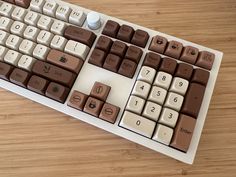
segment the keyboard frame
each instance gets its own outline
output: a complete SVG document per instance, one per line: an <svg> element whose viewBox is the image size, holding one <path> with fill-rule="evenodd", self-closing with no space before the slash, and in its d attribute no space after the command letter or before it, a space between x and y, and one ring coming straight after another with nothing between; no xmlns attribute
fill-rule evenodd
<svg viewBox="0 0 236 177"><path fill-rule="evenodd" d="M102 23L102 27L98 30L92 30L97 36L96 40L93 45L85 62L71 90L66 102L63 104L16 85L7 81L0 79L0 87L39 103L54 109L75 118L100 128L124 138L171 157L188 164L192 164L194 160L207 113L210 103L223 55L224 53L190 42L156 31L119 19L106 15L101 13ZM151 42L152 36L159 35L171 40L176 40L180 42L185 46L190 45L199 49L200 50L205 50L215 54L215 61L211 71L210 72L210 77L206 89L205 94L197 120L191 143L188 151L185 153L155 141L123 128L119 126L119 123L125 107L143 62L146 52L150 52L148 48ZM146 31L149 33L150 37L145 49L143 49L144 53L138 66L137 70L133 79L130 79L120 75L88 63L88 59L92 52L105 24L108 19L113 20L121 24L126 24L131 26L135 29L141 29ZM95 81L99 81L112 87L109 95L107 101L121 108L120 112L116 121L114 124L109 123L105 121L83 112L67 106L67 102L74 89L89 95L89 93ZM78 8L86 13L93 11L82 7L62 1L56 0L57 3L69 6L72 8ZM86 21L82 27L88 29ZM119 88L121 82L122 84L122 89ZM181 61L177 60L175 61L179 62Z"/></svg>

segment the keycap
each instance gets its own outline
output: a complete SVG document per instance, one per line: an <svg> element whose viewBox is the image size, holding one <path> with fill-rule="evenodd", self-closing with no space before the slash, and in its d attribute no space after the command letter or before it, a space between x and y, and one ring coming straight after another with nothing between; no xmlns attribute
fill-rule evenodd
<svg viewBox="0 0 236 177"><path fill-rule="evenodd" d="M175 148L185 152L187 152L191 142L192 137L196 122L196 119L193 118L189 116L182 114L180 114L179 120L177 125L174 131L174 135L173 137L170 145Z"/></svg>
<svg viewBox="0 0 236 177"><path fill-rule="evenodd" d="M66 53L53 49L52 49L47 56L47 62L54 64L60 67L71 71L78 74L83 64L83 60L75 57Z"/></svg>
<svg viewBox="0 0 236 177"><path fill-rule="evenodd" d="M61 5L57 8L56 13L56 18L67 22L68 20L69 22L69 16L72 10L71 9L69 6L65 6Z"/></svg>
<svg viewBox="0 0 236 177"><path fill-rule="evenodd" d="M178 120L179 113L176 111L172 109L167 108L163 108L160 118L158 122L164 125L166 125L170 127L174 128Z"/></svg>
<svg viewBox="0 0 236 177"><path fill-rule="evenodd" d="M154 134L154 135L152 139L161 143L166 144L164 145L169 145L171 141L173 134L173 129L163 125L159 124L158 123Z"/></svg>
<svg viewBox="0 0 236 177"><path fill-rule="evenodd" d="M24 38L34 41L36 41L38 35L40 31L39 29L33 26L27 26L23 34Z"/></svg>
<svg viewBox="0 0 236 177"><path fill-rule="evenodd" d="M183 63L179 63L175 74L176 77L180 77L187 80L190 80L191 77L193 72L193 66Z"/></svg>
<svg viewBox="0 0 236 177"><path fill-rule="evenodd" d="M195 118L197 118L199 111L201 107L201 106L205 91L205 86L195 83L191 83L189 87L188 91L185 97L185 98L181 111L184 114L191 116Z"/></svg>
<svg viewBox="0 0 236 177"><path fill-rule="evenodd" d="M48 79L62 84L68 87L72 87L73 84L75 80L76 76L74 73L68 71L53 65L39 60L37 60L33 66L32 71L34 73L37 75L44 77Z"/></svg>
<svg viewBox="0 0 236 177"><path fill-rule="evenodd" d="M84 107L83 111L96 117L98 117L100 113L104 103L101 101L95 98L89 97L87 100L87 101Z"/></svg>
<svg viewBox="0 0 236 177"><path fill-rule="evenodd" d="M167 94L167 91L164 89L160 87L153 86L150 93L148 100L152 101L161 105L163 105L164 102Z"/></svg>
<svg viewBox="0 0 236 177"><path fill-rule="evenodd" d="M31 0L15 0L15 4L22 7L27 9L30 5Z"/></svg>
<svg viewBox="0 0 236 177"><path fill-rule="evenodd" d="M145 99L147 98L151 87L150 84L147 83L142 81L136 81L136 82L133 89L132 94L140 97L144 99Z"/></svg>
<svg viewBox="0 0 236 177"><path fill-rule="evenodd" d="M167 90L168 89L169 89L172 79L172 75L169 74L161 71L159 72L158 72L154 82L154 85L159 86Z"/></svg>
<svg viewBox="0 0 236 177"><path fill-rule="evenodd" d="M87 21L86 19L88 27L92 30L96 30L100 28L101 26L101 18L99 13L92 11L88 13L87 16Z"/></svg>
<svg viewBox="0 0 236 177"><path fill-rule="evenodd" d="M3 2L0 7L0 15L11 17L10 16L13 10L13 6L11 4Z"/></svg>
<svg viewBox="0 0 236 177"><path fill-rule="evenodd" d="M5 43L9 35L10 34L4 31L0 30L0 43L1 45L5 45Z"/></svg>
<svg viewBox="0 0 236 177"><path fill-rule="evenodd" d="M129 100L127 104L126 110L128 110L135 113L140 114L141 114L142 111L145 103L145 100L136 96L130 96Z"/></svg>
<svg viewBox="0 0 236 177"><path fill-rule="evenodd" d="M88 62L91 64L95 64L94 65L102 67L105 59L105 55L106 56L104 51L98 49L94 49L90 57Z"/></svg>
<svg viewBox="0 0 236 177"><path fill-rule="evenodd" d="M57 83L53 82L49 83L48 87L47 87L45 95L50 98L62 103L64 103L69 93L69 89L68 88L61 85Z"/></svg>
<svg viewBox="0 0 236 177"><path fill-rule="evenodd" d="M103 107L99 116L100 119L102 119L111 123L115 123L116 120L120 110L120 108L111 104L107 103L106 102L103 106Z"/></svg>
<svg viewBox="0 0 236 177"><path fill-rule="evenodd" d="M118 32L120 28L120 26L117 22L110 20L108 20L105 25L104 30L103 28L102 34L115 38L116 38Z"/></svg>
<svg viewBox="0 0 236 177"><path fill-rule="evenodd" d="M67 39L64 38L64 37L57 35L55 35L52 40L50 45L51 47L51 48L63 51L65 47L65 46L67 43Z"/></svg>
<svg viewBox="0 0 236 177"><path fill-rule="evenodd" d="M70 40L73 40L84 44L91 48L96 38L96 35L92 32L82 28L73 26L67 26L65 29L64 33L64 37Z"/></svg>
<svg viewBox="0 0 236 177"><path fill-rule="evenodd" d="M5 55L8 50L6 47L0 46L0 60L3 61Z"/></svg>
<svg viewBox="0 0 236 177"><path fill-rule="evenodd" d="M50 50L49 48L43 45L39 44L38 43L34 49L33 54L33 56L36 58L42 60L46 60L46 58Z"/></svg>
<svg viewBox="0 0 236 177"><path fill-rule="evenodd" d="M103 65L103 69L104 68L114 72L117 72L119 68L121 62L121 58L119 56L111 54L108 54Z"/></svg>
<svg viewBox="0 0 236 177"><path fill-rule="evenodd" d="M165 107L167 107L175 110L178 111L180 110L183 103L184 97L178 94L171 92L169 92L165 102Z"/></svg>
<svg viewBox="0 0 236 177"><path fill-rule="evenodd" d="M123 60L118 71L118 73L129 78L133 78L134 75L137 67L137 64L134 62L128 59L123 59Z"/></svg>
<svg viewBox="0 0 236 177"><path fill-rule="evenodd" d="M202 67L206 69L211 70L214 62L215 56L216 55L210 52L204 51L203 51L201 52L200 53L198 59L196 63L197 66Z"/></svg>
<svg viewBox="0 0 236 177"><path fill-rule="evenodd" d="M55 17L55 15L58 5L55 1L51 0L47 0L43 7L43 13L46 15L53 17Z"/></svg>
<svg viewBox="0 0 236 177"><path fill-rule="evenodd" d="M83 25L86 18L86 16L84 12L78 9L73 9L69 17L69 23L71 23L75 25L77 25L81 27Z"/></svg>
<svg viewBox="0 0 236 177"><path fill-rule="evenodd" d="M11 15L12 17L12 19L20 21L24 21L24 18L26 14L26 9L19 7L15 7Z"/></svg>
<svg viewBox="0 0 236 177"><path fill-rule="evenodd" d="M128 111L125 111L121 120L120 125L120 126L137 133L147 137L150 138L151 138L152 135L155 127L155 122L138 115L135 114Z"/></svg>
<svg viewBox="0 0 236 177"><path fill-rule="evenodd" d="M8 50L5 56L4 55L4 60L5 62L13 65L16 66L21 56L21 54L20 53L13 50Z"/></svg>
<svg viewBox="0 0 236 177"><path fill-rule="evenodd" d="M88 97L87 95L81 92L74 90L71 96L70 97L69 101L68 101L67 105L71 107L79 110L83 110L83 109Z"/></svg>
<svg viewBox="0 0 236 177"><path fill-rule="evenodd" d="M8 80L11 73L13 69L13 67L12 66L2 62L0 62L0 78L3 79Z"/></svg>
<svg viewBox="0 0 236 177"><path fill-rule="evenodd" d="M125 54L127 50L127 45L125 43L118 41L114 41L114 42L111 47L110 53L117 55L120 57L124 57Z"/></svg>
<svg viewBox="0 0 236 177"><path fill-rule="evenodd" d="M134 29L130 26L126 25L121 25L121 26L117 34L117 39L119 39L123 41L128 42L130 43L134 33Z"/></svg>
<svg viewBox="0 0 236 177"><path fill-rule="evenodd" d="M37 43L44 45L49 47L52 39L53 39L53 34L45 30L41 30L38 35L37 38Z"/></svg>
<svg viewBox="0 0 236 177"><path fill-rule="evenodd" d="M15 35L10 34L7 40L6 41L6 46L11 49L16 50L18 50L20 45L22 41L22 38L19 37Z"/></svg>
<svg viewBox="0 0 236 177"><path fill-rule="evenodd" d="M3 30L7 32L10 32L10 29L13 22L14 21L6 17L0 17L0 30Z"/></svg>
<svg viewBox="0 0 236 177"><path fill-rule="evenodd" d="M18 62L18 67L24 69L28 71L31 71L31 69L36 60L35 59L31 57L26 55L22 55Z"/></svg>
<svg viewBox="0 0 236 177"><path fill-rule="evenodd" d="M198 68L194 70L194 73L192 78L192 82L200 83L201 84L205 86L207 85L210 75L210 73L208 71Z"/></svg>
<svg viewBox="0 0 236 177"><path fill-rule="evenodd" d="M39 18L40 17L38 13L32 11L28 11L28 12L25 17L24 20L25 23L29 25L36 26L37 22Z"/></svg>
<svg viewBox="0 0 236 177"><path fill-rule="evenodd" d="M172 75L173 75L177 66L177 61L169 58L164 58L162 61L161 65L159 69L161 71L163 71Z"/></svg>
<svg viewBox="0 0 236 177"><path fill-rule="evenodd" d="M138 76L138 80L144 81L150 84L152 84L155 76L156 74L156 70L152 68L147 66L143 66L141 69L141 70Z"/></svg>
<svg viewBox="0 0 236 177"><path fill-rule="evenodd" d="M95 82L91 90L90 95L91 96L98 99L102 101L106 101L106 100L111 89L111 87L102 83L98 82Z"/></svg>
<svg viewBox="0 0 236 177"><path fill-rule="evenodd" d="M53 23L53 19L50 17L43 15L41 15L37 23L37 27L41 29L46 30L50 29Z"/></svg>
<svg viewBox="0 0 236 177"><path fill-rule="evenodd" d="M22 87L26 87L28 81L30 77L30 74L27 72L18 68L15 68L10 75L9 78L11 82L18 85Z"/></svg>
<svg viewBox="0 0 236 177"><path fill-rule="evenodd" d="M103 36L99 37L99 38L97 42L95 47L106 52L109 51L111 46L113 42L110 38Z"/></svg>
<svg viewBox="0 0 236 177"><path fill-rule="evenodd" d="M170 41L168 45L166 50L165 51L165 55L167 55L174 58L179 59L183 48L183 44L177 41Z"/></svg>
<svg viewBox="0 0 236 177"><path fill-rule="evenodd" d="M155 103L148 101L147 100L143 113L141 114L145 117L150 119L154 121L157 121L161 112L162 107L159 105Z"/></svg>
<svg viewBox="0 0 236 177"><path fill-rule="evenodd" d="M17 35L21 37L23 36L23 32L25 31L26 25L23 23L18 21L14 21L10 29L10 32L13 34Z"/></svg>
<svg viewBox="0 0 236 177"><path fill-rule="evenodd" d="M143 52L140 48L133 46L129 46L125 55L125 58L129 59L133 61L138 64L142 56Z"/></svg>
<svg viewBox="0 0 236 177"><path fill-rule="evenodd" d="M63 22L58 20L54 20L54 21L51 27L51 32L55 34L62 35L63 35L64 31L66 27L66 24Z"/></svg>
<svg viewBox="0 0 236 177"><path fill-rule="evenodd" d="M147 53L143 63L144 66L148 66L155 69L158 69L161 62L161 58L160 55L150 52L148 53Z"/></svg>
<svg viewBox="0 0 236 177"><path fill-rule="evenodd" d="M31 10L42 13L43 11L43 7L46 1L44 0L31 0L30 7Z"/></svg>
<svg viewBox="0 0 236 177"><path fill-rule="evenodd" d="M180 58L180 60L184 61L191 64L195 64L198 56L199 50L197 48L190 46L186 46L186 48L185 46L182 54Z"/></svg>
<svg viewBox="0 0 236 177"><path fill-rule="evenodd" d="M172 85L171 83L170 91L180 94L184 96L188 88L189 82L187 80L177 77L176 76L173 80Z"/></svg>
<svg viewBox="0 0 236 177"><path fill-rule="evenodd" d="M28 55L32 55L33 53L33 51L36 45L37 44L29 40L25 39L23 40L22 41L19 47L19 51L24 54Z"/></svg>
<svg viewBox="0 0 236 177"><path fill-rule="evenodd" d="M41 77L34 75L29 79L27 86L28 89L37 93L44 95L48 85L49 81Z"/></svg>
<svg viewBox="0 0 236 177"><path fill-rule="evenodd" d="M147 43L149 38L149 34L145 31L139 29L137 30L136 30L131 41L131 43L143 48L145 47Z"/></svg>
<svg viewBox="0 0 236 177"><path fill-rule="evenodd" d="M159 53L163 54L165 50L168 43L167 39L161 36L160 36L156 35L158 36L153 37L152 41L149 47L149 50Z"/></svg>

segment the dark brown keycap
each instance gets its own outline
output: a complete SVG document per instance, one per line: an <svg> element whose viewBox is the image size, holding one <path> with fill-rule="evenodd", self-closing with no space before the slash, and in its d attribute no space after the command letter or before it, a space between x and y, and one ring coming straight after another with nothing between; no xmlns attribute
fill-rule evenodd
<svg viewBox="0 0 236 177"><path fill-rule="evenodd" d="M149 38L149 34L145 31L139 29L137 30L136 30L133 37L131 41L131 43L136 45L140 47L144 47L143 48L145 47L147 43Z"/></svg>
<svg viewBox="0 0 236 177"><path fill-rule="evenodd" d="M156 35L158 36L153 37L152 41L150 45L149 50L159 53L163 54L165 50L168 43L167 39L161 36L160 36Z"/></svg>
<svg viewBox="0 0 236 177"><path fill-rule="evenodd" d="M198 56L199 50L197 48L190 46L186 46L184 49L180 59L181 60L191 64L195 64Z"/></svg>
<svg viewBox="0 0 236 177"><path fill-rule="evenodd" d="M106 100L111 89L111 87L99 82L95 82L92 89L90 93L90 96L94 97L102 101L106 101Z"/></svg>
<svg viewBox="0 0 236 177"><path fill-rule="evenodd" d="M193 72L193 66L192 66L188 64L183 63L179 63L178 65L177 72L176 70L175 76L183 78L187 80L190 80L191 77Z"/></svg>
<svg viewBox="0 0 236 177"><path fill-rule="evenodd" d="M15 68L12 72L9 78L11 82L23 87L26 87L28 81L30 77L30 74L27 72L18 68Z"/></svg>
<svg viewBox="0 0 236 177"><path fill-rule="evenodd" d="M15 0L15 4L22 7L27 9L29 7L31 0Z"/></svg>
<svg viewBox="0 0 236 177"><path fill-rule="evenodd" d="M176 61L173 59L168 58L164 58L162 61L162 63L159 70L162 71L169 73L172 75L175 73L175 70L177 66L177 61Z"/></svg>
<svg viewBox="0 0 236 177"><path fill-rule="evenodd" d="M88 113L94 116L98 117L101 111L102 107L104 103L104 102L101 101L95 98L89 97L87 100L87 101L83 110L84 110L84 112Z"/></svg>
<svg viewBox="0 0 236 177"><path fill-rule="evenodd" d="M72 87L73 84L76 78L76 74L73 73L69 71L65 70L61 68L45 62L37 60L34 64L32 70L32 72L36 74L37 75L41 76L53 81L63 84L68 87Z"/></svg>
<svg viewBox="0 0 236 177"><path fill-rule="evenodd" d="M137 64L134 62L130 60L126 59L123 60L118 72L120 74L130 78L133 78L134 75L137 67Z"/></svg>
<svg viewBox="0 0 236 177"><path fill-rule="evenodd" d="M15 4L15 0L3 0L3 1L13 4Z"/></svg>
<svg viewBox="0 0 236 177"><path fill-rule="evenodd" d="M211 73L207 71L202 69L195 69L194 72L192 79L192 83L193 82L199 83L205 86L207 85L209 78L210 74Z"/></svg>
<svg viewBox="0 0 236 177"><path fill-rule="evenodd" d="M44 95L46 89L49 82L49 81L45 79L35 75L33 75L30 79L27 85L27 88L37 93Z"/></svg>
<svg viewBox="0 0 236 177"><path fill-rule="evenodd" d="M124 57L125 54L127 49L127 45L124 43L119 41L115 41L112 46L110 52L121 57Z"/></svg>
<svg viewBox="0 0 236 177"><path fill-rule="evenodd" d="M107 103L106 102L103 106L102 110L99 116L99 118L100 118L107 121L111 123L115 123L116 120L120 110L120 108L111 104Z"/></svg>
<svg viewBox="0 0 236 177"><path fill-rule="evenodd" d="M134 29L130 26L126 25L122 25L119 30L117 35L117 39L119 39L123 41L127 42L131 43L130 42L132 38L134 33Z"/></svg>
<svg viewBox="0 0 236 177"><path fill-rule="evenodd" d="M3 79L8 80L9 78L9 76L13 69L13 66L7 64L2 62L0 62L0 78Z"/></svg>
<svg viewBox="0 0 236 177"><path fill-rule="evenodd" d="M88 96L85 94L75 90L70 97L70 98L67 104L69 106L79 110L83 110L85 104L87 100Z"/></svg>
<svg viewBox="0 0 236 177"><path fill-rule="evenodd" d="M128 49L126 53L125 58L127 58L133 60L134 62L138 64L142 56L143 52L140 48L134 46L130 46L129 48L128 46Z"/></svg>
<svg viewBox="0 0 236 177"><path fill-rule="evenodd" d="M187 152L190 145L191 141L195 126L197 120L189 116L182 114L180 114L178 122L176 127L174 131L174 135L172 139L171 146L182 151Z"/></svg>
<svg viewBox="0 0 236 177"><path fill-rule="evenodd" d="M104 68L114 72L117 72L119 68L121 62L121 58L119 56L111 54L107 54L109 55L107 56L103 66Z"/></svg>
<svg viewBox="0 0 236 177"><path fill-rule="evenodd" d="M102 34L115 38L116 38L117 34L119 30L120 26L117 22L109 20L108 20L102 32Z"/></svg>
<svg viewBox="0 0 236 177"><path fill-rule="evenodd" d="M64 37L68 39L80 42L90 47L91 48L96 38L96 35L92 32L82 28L73 26L67 26L64 32Z"/></svg>
<svg viewBox="0 0 236 177"><path fill-rule="evenodd" d="M113 42L110 38L103 36L101 36L98 40L96 46L96 48L100 49L106 52L109 51L111 46Z"/></svg>
<svg viewBox="0 0 236 177"><path fill-rule="evenodd" d="M57 83L53 82L51 82L48 86L48 87L46 91L46 96L50 98L60 102L63 103L65 102L67 97L69 93L69 88L63 86Z"/></svg>
<svg viewBox="0 0 236 177"><path fill-rule="evenodd" d="M153 67L151 68L157 69L159 68L161 61L161 56L157 54L151 52L147 53L147 54L144 60L143 65L146 66Z"/></svg>
<svg viewBox="0 0 236 177"><path fill-rule="evenodd" d="M78 74L80 70L83 65L83 60L79 58L73 56L65 53L58 50L52 49L49 53L47 57L47 61L58 66L63 68L69 70Z"/></svg>
<svg viewBox="0 0 236 177"><path fill-rule="evenodd" d="M94 65L102 67L106 56L104 51L103 51L99 49L94 49L90 57L88 62L91 64L95 64Z"/></svg>
<svg viewBox="0 0 236 177"><path fill-rule="evenodd" d="M179 42L175 41L170 41L167 48L165 52L165 55L167 55L174 58L179 59L180 56L183 48L183 44Z"/></svg>
<svg viewBox="0 0 236 177"><path fill-rule="evenodd" d="M215 56L215 54L205 51L201 51L203 52L200 52L200 54L196 63L197 66L202 67L206 69L211 70L214 62Z"/></svg>
<svg viewBox="0 0 236 177"><path fill-rule="evenodd" d="M195 83L191 83L185 98L184 103L182 107L182 108L181 112L187 115L189 115L195 118L197 118L199 111L201 107L201 106L205 91L205 86Z"/></svg>

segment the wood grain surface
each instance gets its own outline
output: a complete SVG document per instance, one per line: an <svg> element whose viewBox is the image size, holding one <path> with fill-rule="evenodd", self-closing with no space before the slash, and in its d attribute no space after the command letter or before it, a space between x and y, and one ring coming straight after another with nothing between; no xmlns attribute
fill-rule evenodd
<svg viewBox="0 0 236 177"><path fill-rule="evenodd" d="M224 51L224 58L215 89L195 160L194 165L187 165L124 139L82 122L46 107L4 90L0 88L0 177L116 177L177 177L182 176L205 177L235 177L236 171L236 0L173 0L169 1L163 0L102 0L98 1L90 0L70 0L70 2L113 16L172 35L212 48Z"/></svg>

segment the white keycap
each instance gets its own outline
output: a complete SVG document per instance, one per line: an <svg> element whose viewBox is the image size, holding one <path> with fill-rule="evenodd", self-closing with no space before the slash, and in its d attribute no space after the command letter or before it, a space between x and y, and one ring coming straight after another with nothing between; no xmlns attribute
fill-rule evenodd
<svg viewBox="0 0 236 177"><path fill-rule="evenodd" d="M51 0L50 0L46 1L46 2L43 7L43 13L49 16L54 17L55 17L55 15L58 5L55 1Z"/></svg>
<svg viewBox="0 0 236 177"><path fill-rule="evenodd" d="M85 60L90 50L91 49L87 46L78 42L77 42L70 40L69 40L66 45L65 50L65 52L67 52L80 58L84 60Z"/></svg>
<svg viewBox="0 0 236 177"><path fill-rule="evenodd" d="M10 32L10 28L13 22L14 21L6 17L0 17L0 29L5 31Z"/></svg>
<svg viewBox="0 0 236 177"><path fill-rule="evenodd" d="M68 21L69 20L69 16L71 12L71 8L67 6L63 6L61 5L57 8L56 13L56 18L57 18L64 21Z"/></svg>
<svg viewBox="0 0 236 177"><path fill-rule="evenodd" d="M5 45L7 39L9 35L10 34L4 31L0 30L0 43L1 45Z"/></svg>
<svg viewBox="0 0 236 177"><path fill-rule="evenodd" d="M21 56L20 60L18 62L18 67L22 68L26 70L31 71L33 65L36 60L36 59L33 58L29 56L25 55Z"/></svg>
<svg viewBox="0 0 236 177"><path fill-rule="evenodd" d="M170 88L170 92L171 91L178 93L182 95L186 95L185 94L188 88L189 82L187 80L177 77L176 76L173 80L172 84Z"/></svg>
<svg viewBox="0 0 236 177"><path fill-rule="evenodd" d="M15 34L19 36L23 37L23 32L25 31L26 25L23 23L18 21L14 21L12 25L10 30L12 34Z"/></svg>
<svg viewBox="0 0 236 177"><path fill-rule="evenodd" d="M151 138L152 135L156 124L155 122L138 115L135 114L127 111L125 111L121 120L120 125L121 126L125 128L130 130L147 137L150 138Z"/></svg>
<svg viewBox="0 0 236 177"><path fill-rule="evenodd" d="M23 53L27 55L32 55L34 49L36 45L37 44L29 40L25 39L24 39L21 43L19 47L19 51L22 53Z"/></svg>
<svg viewBox="0 0 236 177"><path fill-rule="evenodd" d="M9 63L13 65L17 66L17 64L21 56L22 55L18 52L13 50L8 50L4 58L4 61L7 63Z"/></svg>
<svg viewBox="0 0 236 177"><path fill-rule="evenodd" d="M164 108L162 111L159 121L159 123L162 123L163 124L171 127L174 128L176 124L178 119L179 113L173 110L168 108Z"/></svg>
<svg viewBox="0 0 236 177"><path fill-rule="evenodd" d="M153 121L157 121L161 112L162 107L159 105L155 103L149 101L147 102L142 115L145 117L152 119Z"/></svg>
<svg viewBox="0 0 236 177"><path fill-rule="evenodd" d="M148 100L152 101L161 105L163 105L167 94L167 91L164 89L160 87L154 86L153 86L149 96Z"/></svg>
<svg viewBox="0 0 236 177"><path fill-rule="evenodd" d="M39 44L38 43L34 49L33 54L33 56L36 58L42 60L46 60L46 58L50 50L49 48L43 45Z"/></svg>
<svg viewBox="0 0 236 177"><path fill-rule="evenodd" d="M42 13L43 11L43 7L45 3L45 0L31 0L30 7L31 10Z"/></svg>
<svg viewBox="0 0 236 177"><path fill-rule="evenodd" d="M74 11L73 9L69 17L69 22L76 25L81 26L82 26L86 18L86 16L84 12L78 9L74 9Z"/></svg>
<svg viewBox="0 0 236 177"><path fill-rule="evenodd" d="M0 60L2 61L3 60L5 55L7 51L7 48L3 46L0 45Z"/></svg>
<svg viewBox="0 0 236 177"><path fill-rule="evenodd" d="M66 40L64 37L57 35L55 35L52 40L51 45L50 44L51 48L52 48L56 49L61 50L63 51L65 46L67 42L67 38Z"/></svg>
<svg viewBox="0 0 236 177"><path fill-rule="evenodd" d="M0 15L6 16L10 17L13 10L13 6L11 4L3 2L0 7Z"/></svg>
<svg viewBox="0 0 236 177"><path fill-rule="evenodd" d="M151 87L150 84L147 83L142 81L136 81L135 85L133 89L132 94L140 97L145 99L147 98Z"/></svg>
<svg viewBox="0 0 236 177"><path fill-rule="evenodd" d="M25 16L26 14L26 10L23 8L19 7L15 7L15 8L12 13L12 19L20 21L24 21Z"/></svg>
<svg viewBox="0 0 236 177"><path fill-rule="evenodd" d="M23 39L15 35L10 34L12 35L9 35L9 36L6 42L6 46L10 48L10 49L17 50L19 49L20 44L22 40Z"/></svg>
<svg viewBox="0 0 236 177"><path fill-rule="evenodd" d="M152 68L147 66L143 66L138 76L138 80L140 80L150 83L148 84L152 84L153 81L156 73L156 70Z"/></svg>
<svg viewBox="0 0 236 177"><path fill-rule="evenodd" d="M52 32L59 35L63 35L64 31L66 27L66 24L64 22L57 20L55 20L52 25L51 29L51 33Z"/></svg>
<svg viewBox="0 0 236 177"><path fill-rule="evenodd" d="M166 89L167 91L171 83L172 77L170 74L160 71L157 75L154 82L154 85L159 86Z"/></svg>
<svg viewBox="0 0 236 177"><path fill-rule="evenodd" d="M171 92L169 92L167 98L165 102L165 106L175 110L178 111L179 111L182 105L184 98L184 97L178 94Z"/></svg>
<svg viewBox="0 0 236 177"><path fill-rule="evenodd" d="M173 135L173 129L163 125L159 124L158 124L155 131L154 135L152 139L156 141L160 142L166 145L169 145Z"/></svg>
<svg viewBox="0 0 236 177"><path fill-rule="evenodd" d="M36 41L38 35L40 31L38 28L31 26L27 26L25 30L23 35L24 37L24 38L34 41Z"/></svg>
<svg viewBox="0 0 236 177"><path fill-rule="evenodd" d="M38 28L46 30L50 29L53 23L53 22L52 18L44 15L42 15L39 19L37 25Z"/></svg>
<svg viewBox="0 0 236 177"><path fill-rule="evenodd" d="M37 38L37 43L44 44L42 45L50 46L51 41L53 38L53 34L47 31L43 30L41 30Z"/></svg>
<svg viewBox="0 0 236 177"><path fill-rule="evenodd" d="M40 17L41 16L37 13L32 11L29 11L26 15L24 19L25 23L27 23L29 25L36 26L37 22Z"/></svg>
<svg viewBox="0 0 236 177"><path fill-rule="evenodd" d="M142 111L145 103L145 99L144 101L143 99L136 96L130 96L129 100L127 104L126 110L128 110L132 112L134 112L138 114L141 114Z"/></svg>
<svg viewBox="0 0 236 177"><path fill-rule="evenodd" d="M99 13L92 11L87 14L87 19L86 17L87 24L90 29L95 30L99 29L101 26L101 18Z"/></svg>

